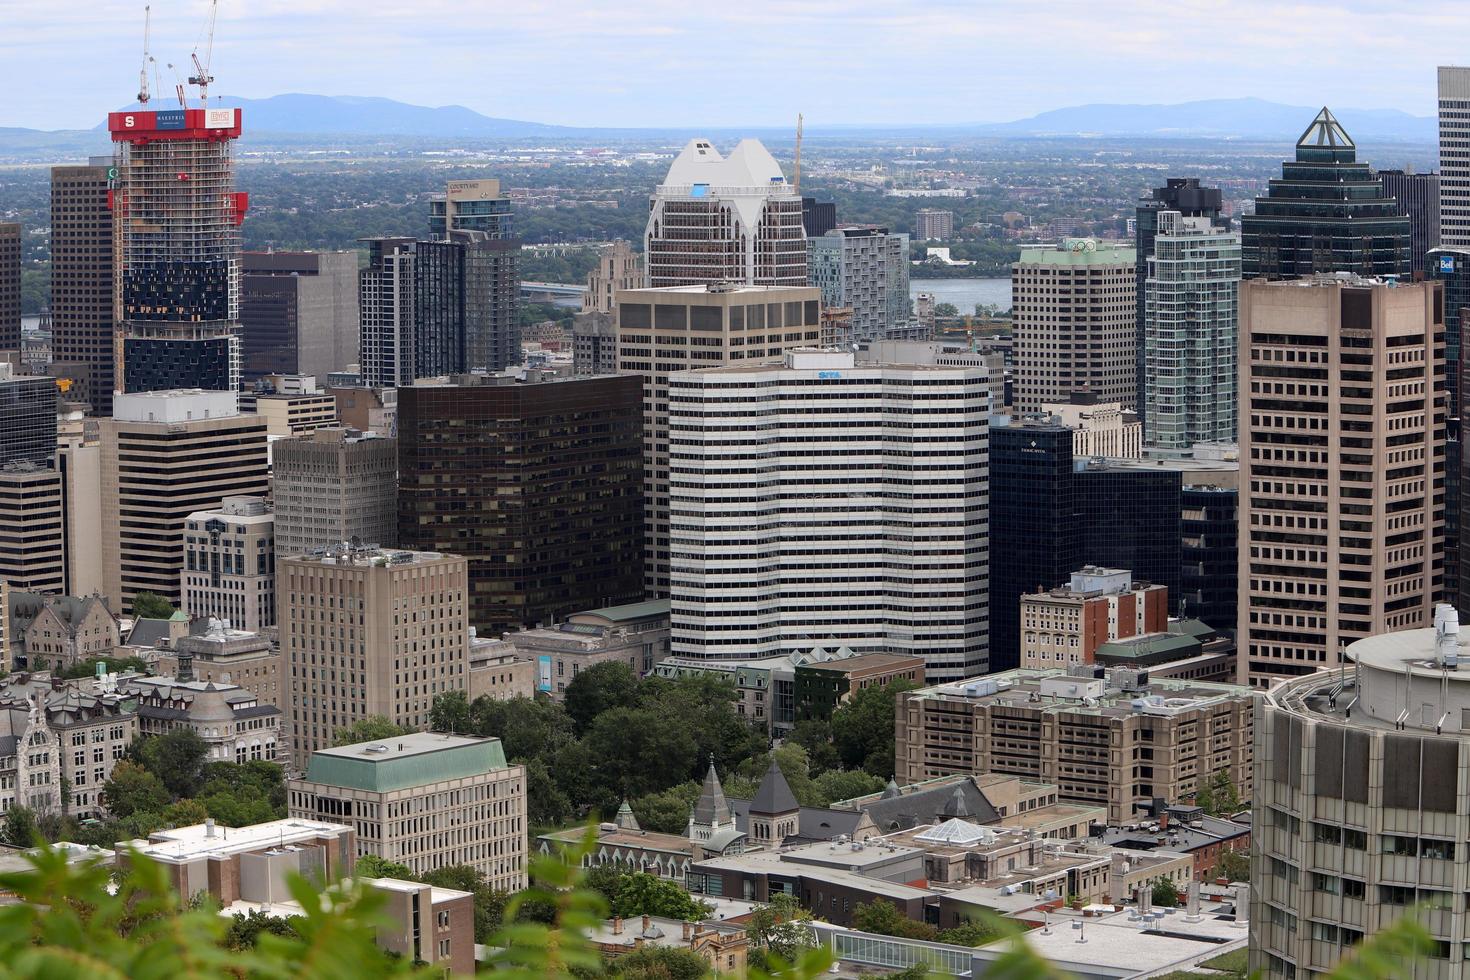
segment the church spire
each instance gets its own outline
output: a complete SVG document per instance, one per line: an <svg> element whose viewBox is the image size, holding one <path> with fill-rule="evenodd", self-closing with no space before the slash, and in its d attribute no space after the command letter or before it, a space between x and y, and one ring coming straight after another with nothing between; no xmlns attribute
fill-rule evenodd
<svg viewBox="0 0 1470 980"><path fill-rule="evenodd" d="M698 801L695 806L692 821L693 825L711 828L721 827L733 822L730 810L722 789L716 769L713 753L711 753L709 766Z"/></svg>

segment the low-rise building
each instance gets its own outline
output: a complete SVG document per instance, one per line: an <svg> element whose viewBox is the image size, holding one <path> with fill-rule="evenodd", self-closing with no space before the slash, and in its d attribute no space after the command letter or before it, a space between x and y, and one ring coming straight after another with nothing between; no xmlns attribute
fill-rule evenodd
<svg viewBox="0 0 1470 980"><path fill-rule="evenodd" d="M31 669L62 668L96 657L110 655L120 639L118 618L112 613L105 597L96 594L87 596L44 595L17 590L8 590L8 635L12 642L10 653L12 662Z"/></svg>
<svg viewBox="0 0 1470 980"><path fill-rule="evenodd" d="M406 865L418 876L443 867L462 865L473 867L498 891L515 891L527 886L525 767L507 763L500 739L429 733L415 733L378 741L313 751L305 776L288 781L288 811L293 818L337 820L355 828L357 851Z"/></svg>
<svg viewBox="0 0 1470 980"><path fill-rule="evenodd" d="M547 693L555 700L562 701L566 686L582 671L603 662L624 662L640 677L652 672L669 655L670 635L670 601L666 598L575 613L556 626L507 633L504 638L515 647L517 657L534 662L536 669L536 690Z"/></svg>
<svg viewBox="0 0 1470 980"><path fill-rule="evenodd" d="M749 943L744 925L716 921L694 922L644 915L640 919L613 917L592 930L589 938L606 960L614 961L622 956L648 948L667 948L688 950L703 959L713 973L720 976L745 976Z"/></svg>
<svg viewBox="0 0 1470 980"><path fill-rule="evenodd" d="M1126 459L1139 459L1143 457L1143 425L1136 412L1124 409L1119 402L1098 403L1084 398L1077 402L1062 404L1044 404L1041 410L1073 431L1073 458L1102 457Z"/></svg>
<svg viewBox="0 0 1470 980"><path fill-rule="evenodd" d="M139 731L136 701L127 696L114 693L86 693L68 686L50 695L45 702L45 713L50 731L54 734L59 755L60 774L70 788L70 801L66 812L78 819L96 818L105 813L101 790Z"/></svg>
<svg viewBox="0 0 1470 980"><path fill-rule="evenodd" d="M1253 736L1252 695L1246 688L1205 682L1150 679L1146 672L1085 665L1068 670L1017 670L901 694L898 702L896 760L898 783L911 783L946 774L1007 773L1056 785L1061 800L1107 806L1109 823L1125 823L1157 806L1190 798L1215 772L1225 772L1243 799L1250 797Z"/></svg>
<svg viewBox="0 0 1470 980"><path fill-rule="evenodd" d="M185 562L180 577L181 611L193 618L218 618L241 630L256 631L276 624L274 515L267 501L257 497L225 497L219 506L190 513L184 524Z"/></svg>
<svg viewBox="0 0 1470 980"><path fill-rule="evenodd" d="M797 665L794 672L794 691L798 719L829 719L837 707L850 701L856 692L869 687L884 687L896 681L904 681L920 687L925 683L925 660L921 657L887 654L869 654L845 659Z"/></svg>
<svg viewBox="0 0 1470 980"><path fill-rule="evenodd" d="M1163 851L1187 855L1191 861L1190 876L1201 881L1213 880L1218 874L1218 865L1226 851L1248 856L1252 833L1250 824L1208 815L1200 807L1191 805L1175 805L1164 808L1154 817L1120 826L1097 828L1097 837L1111 846L1137 852Z"/></svg>
<svg viewBox="0 0 1470 980"><path fill-rule="evenodd" d="M538 667L536 662L518 657L515 646L506 640L493 640L476 636L472 634L470 639L467 698L472 702L481 697L488 697L494 700L509 700L517 698L533 698L536 692L536 678Z"/></svg>
<svg viewBox="0 0 1470 980"><path fill-rule="evenodd" d="M260 415L267 422L267 438L276 439L298 435L337 424L337 399L332 393L319 389L315 377L308 375L269 375L257 381L254 392L240 394L241 411Z"/></svg>
<svg viewBox="0 0 1470 980"><path fill-rule="evenodd" d="M281 710L275 705L262 703L255 693L236 684L165 677L124 675L118 679L118 691L137 697L140 735L160 735L178 727L188 727L201 737L209 747L208 760L241 763L257 759L276 761L281 739Z"/></svg>
<svg viewBox="0 0 1470 980"><path fill-rule="evenodd" d="M1145 670L1151 679L1170 679L1234 683L1237 669L1236 647L1232 635L1219 632L1199 619L1170 620L1165 632L1143 634L1107 642L1097 648L1093 656L1094 663L1110 668L1129 668Z"/></svg>
<svg viewBox="0 0 1470 980"><path fill-rule="evenodd" d="M1107 641L1163 631L1168 619L1168 591L1164 586L1134 581L1129 570L1088 566L1071 574L1069 584L1045 592L1023 595L1020 600L1021 666L1028 669L1067 668L1073 664L1093 664L1095 650Z"/></svg>
<svg viewBox="0 0 1470 980"><path fill-rule="evenodd" d="M138 652L159 675L220 684L234 684L254 694L261 704L284 707L283 662L279 649L263 634L231 628L218 618L192 622L189 634L154 648L139 648Z"/></svg>

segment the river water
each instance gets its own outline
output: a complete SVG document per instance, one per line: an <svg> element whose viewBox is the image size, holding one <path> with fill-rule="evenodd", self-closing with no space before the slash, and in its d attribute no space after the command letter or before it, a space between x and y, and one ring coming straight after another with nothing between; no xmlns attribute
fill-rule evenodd
<svg viewBox="0 0 1470 980"><path fill-rule="evenodd" d="M1011 286L1009 278L935 279L911 278L910 291L911 297L925 291L935 295L937 303L952 303L961 314L972 314L976 304L994 305L1001 310L1009 310L1011 306Z"/></svg>

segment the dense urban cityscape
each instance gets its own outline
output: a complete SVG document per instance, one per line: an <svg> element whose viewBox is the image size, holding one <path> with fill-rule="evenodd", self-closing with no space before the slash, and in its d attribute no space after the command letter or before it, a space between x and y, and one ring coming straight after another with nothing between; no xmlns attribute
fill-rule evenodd
<svg viewBox="0 0 1470 980"><path fill-rule="evenodd" d="M222 97L214 80L215 0L185 71L161 82L145 8L139 92L92 93L98 130L0 129L0 959L14 975L700 977L1452 978L1470 976L1470 673L1462 684L1460 611L1470 612L1470 466L1459 431L1470 297L1470 67L1437 68L1438 119L1325 106L1175 132L1130 129L1121 110L1180 111L1184 106L1087 106L993 127L820 127L793 108L790 129L576 130L368 99ZM357 121L312 133L323 111Z"/></svg>

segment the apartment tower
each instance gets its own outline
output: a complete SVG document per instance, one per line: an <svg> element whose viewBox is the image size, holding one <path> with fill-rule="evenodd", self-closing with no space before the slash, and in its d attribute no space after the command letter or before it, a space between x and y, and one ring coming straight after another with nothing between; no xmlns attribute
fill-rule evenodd
<svg viewBox="0 0 1470 980"><path fill-rule="evenodd" d="M669 427L668 377L672 372L779 358L788 347L816 345L820 340L820 290L813 287L736 286L721 284L621 291L617 295L618 372L642 377L644 488L646 544L645 577L649 596L665 596L669 589Z"/></svg>
<svg viewBox="0 0 1470 980"><path fill-rule="evenodd" d="M1446 395L1444 375L1443 291L1436 283L1399 284L1337 276L1281 282L1251 281L1241 292L1240 595L1238 642L1241 680L1256 686L1338 665L1347 644L1377 633L1425 627L1442 586Z"/></svg>
<svg viewBox="0 0 1470 980"><path fill-rule="evenodd" d="M907 326L910 317L909 274L909 240L907 234L891 234L886 227L875 225L843 225L819 237L808 239L808 265L811 283L822 290L822 302L825 307L851 309L848 339L855 343L885 339L893 330Z"/></svg>
<svg viewBox="0 0 1470 980"><path fill-rule="evenodd" d="M706 139L691 140L675 159L665 179L652 194L644 244L648 287L659 288L718 283L799 287L807 284L807 256L801 197L786 181L778 163L757 140L745 139L725 158Z"/></svg>

